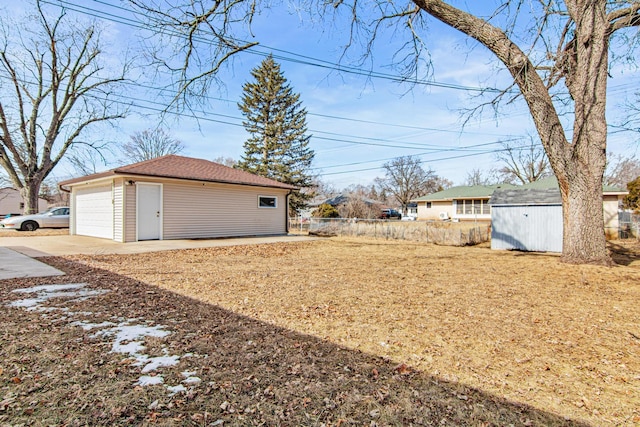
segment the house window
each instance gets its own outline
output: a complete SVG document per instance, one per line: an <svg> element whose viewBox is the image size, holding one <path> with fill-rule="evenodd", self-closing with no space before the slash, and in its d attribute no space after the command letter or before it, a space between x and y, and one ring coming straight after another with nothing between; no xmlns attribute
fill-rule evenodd
<svg viewBox="0 0 640 427"><path fill-rule="evenodd" d="M488 200L483 200L482 203L482 213L485 214L489 214L491 213L491 209L489 203L488 205Z"/></svg>
<svg viewBox="0 0 640 427"><path fill-rule="evenodd" d="M488 200L484 199L459 199L455 200L456 208L456 215L489 215L491 211L490 212L490 207L488 204Z"/></svg>
<svg viewBox="0 0 640 427"><path fill-rule="evenodd" d="M473 210L473 200L465 200L464 203L465 208L464 211L465 214L469 215L473 213L472 208Z"/></svg>
<svg viewBox="0 0 640 427"><path fill-rule="evenodd" d="M427 209L431 209L432 205L432 202L426 202L426 207Z"/></svg>
<svg viewBox="0 0 640 427"><path fill-rule="evenodd" d="M275 196L258 196L258 207L261 208L277 208L277 197Z"/></svg>

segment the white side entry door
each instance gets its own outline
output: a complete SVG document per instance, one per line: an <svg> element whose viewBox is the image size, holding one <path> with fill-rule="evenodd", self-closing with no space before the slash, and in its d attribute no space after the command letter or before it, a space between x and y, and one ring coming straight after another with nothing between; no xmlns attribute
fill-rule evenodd
<svg viewBox="0 0 640 427"><path fill-rule="evenodd" d="M136 183L137 195L136 199L137 213L137 240L162 240L162 184L144 183Z"/></svg>

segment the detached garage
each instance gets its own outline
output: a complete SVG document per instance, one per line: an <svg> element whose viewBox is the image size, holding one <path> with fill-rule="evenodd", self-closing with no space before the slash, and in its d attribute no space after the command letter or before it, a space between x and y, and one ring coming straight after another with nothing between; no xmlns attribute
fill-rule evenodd
<svg viewBox="0 0 640 427"><path fill-rule="evenodd" d="M288 196L296 187L201 159L170 155L121 167L104 172L66 181L59 184L62 189L71 193L71 203L70 234L112 239L119 242L150 240L228 237L287 234Z"/></svg>

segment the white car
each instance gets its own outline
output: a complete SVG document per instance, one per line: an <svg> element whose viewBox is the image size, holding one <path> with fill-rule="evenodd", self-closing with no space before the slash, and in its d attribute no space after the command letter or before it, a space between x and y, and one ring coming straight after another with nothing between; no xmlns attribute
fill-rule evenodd
<svg viewBox="0 0 640 427"><path fill-rule="evenodd" d="M10 217L0 221L0 226L4 228L15 229L21 231L33 231L39 228L69 228L69 207L53 207L44 212L36 214Z"/></svg>

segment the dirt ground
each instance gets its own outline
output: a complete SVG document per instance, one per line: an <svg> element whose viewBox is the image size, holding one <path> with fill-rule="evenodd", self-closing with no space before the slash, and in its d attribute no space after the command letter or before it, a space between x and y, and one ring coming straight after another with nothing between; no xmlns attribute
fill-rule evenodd
<svg viewBox="0 0 640 427"><path fill-rule="evenodd" d="M640 246L636 241L612 246L617 267L561 265L556 255L492 251L486 246L460 248L390 241L334 238L312 242L200 249L133 255L77 256L42 260L68 273L63 277L0 281L0 303L4 306L25 297L14 290L44 284L87 283L90 289L108 291L92 298L59 301L51 298L40 312L13 306L0 311L0 423L34 425L363 425L542 425L640 425ZM144 344L151 356L179 355L179 363L153 372L151 378L162 377L166 387L141 384L141 367L95 332L101 322L124 321L169 330L167 336L146 338ZM168 384L186 384L174 394ZM186 382L185 371L198 380Z"/></svg>

